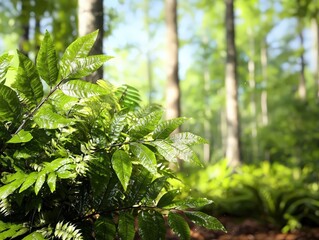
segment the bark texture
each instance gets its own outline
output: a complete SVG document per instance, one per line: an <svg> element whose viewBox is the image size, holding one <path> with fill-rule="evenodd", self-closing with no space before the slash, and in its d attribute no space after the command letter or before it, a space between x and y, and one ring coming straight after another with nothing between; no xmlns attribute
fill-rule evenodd
<svg viewBox="0 0 319 240"><path fill-rule="evenodd" d="M180 91L178 69L178 50L179 46L178 39L177 11L177 0L165 0L165 16L167 32L167 57L166 61L167 67L167 75L166 98L166 102L167 116L166 114L167 119L175 118L181 116L180 99Z"/></svg>
<svg viewBox="0 0 319 240"><path fill-rule="evenodd" d="M229 166L234 167L238 166L241 162L240 153L240 142L239 123L238 100L237 66L236 56L235 35L234 12L234 0L225 0L226 8L226 14L225 18L226 28L226 45L227 43L226 51L227 55L226 60L226 77L225 81L226 89L226 110L227 132L226 157L229 162Z"/></svg>
<svg viewBox="0 0 319 240"><path fill-rule="evenodd" d="M103 28L104 23L103 4L103 0L78 0L78 28L79 36L83 36L94 31L98 29L99 33L96 41L91 51L91 54L103 54L103 44L104 26ZM90 76L88 76L86 80L93 82L95 82L99 79L103 78L103 69L102 67Z"/></svg>

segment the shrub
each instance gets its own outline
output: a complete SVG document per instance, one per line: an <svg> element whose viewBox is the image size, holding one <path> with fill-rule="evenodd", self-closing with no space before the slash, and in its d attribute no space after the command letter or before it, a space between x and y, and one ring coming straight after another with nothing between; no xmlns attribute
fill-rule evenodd
<svg viewBox="0 0 319 240"><path fill-rule="evenodd" d="M190 239L190 232L187 220L213 230L225 230L218 220L196 209L212 202L204 198L176 200L178 192L168 181L177 177L167 166L178 159L197 164L201 164L190 146L206 142L203 138L187 132L169 135L186 120L182 118L162 121L163 110L157 105L139 107L139 96L137 90L129 86L116 87L101 79L95 84L80 80L103 65L109 57L102 55L87 56L96 38L97 31L75 40L66 50L59 62L49 33L45 34L35 64L20 52L16 54L20 65L16 68L11 66L13 55L5 54L0 57L0 168L1 172L0 195L0 239L133 239L138 236L142 239L165 239L166 222L181 239Z"/></svg>
<svg viewBox="0 0 319 240"><path fill-rule="evenodd" d="M234 172L227 165L226 160L215 165L207 167L205 170L200 170L196 173L192 173L191 176L184 177L185 184L192 189L191 194L198 196L205 196L211 198L216 204L205 210L213 210L219 214L226 214L237 217L252 217L264 222L280 228L285 232L299 228L303 225L318 225L319 205L318 182L308 182L308 176L312 169L290 168L278 163L271 164L268 162L264 162L258 165L243 165ZM196 186L194 184L196 178Z"/></svg>

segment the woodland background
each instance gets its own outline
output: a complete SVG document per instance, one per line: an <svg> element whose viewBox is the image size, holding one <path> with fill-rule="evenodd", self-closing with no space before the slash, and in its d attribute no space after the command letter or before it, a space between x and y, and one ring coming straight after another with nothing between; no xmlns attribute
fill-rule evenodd
<svg viewBox="0 0 319 240"><path fill-rule="evenodd" d="M237 216L255 217L276 225L284 231L300 228L302 224L314 225L318 224L319 206L318 196L319 120L319 0L238 0L234 1L228 0L199 0L179 1L178 5L172 0L87 1L65 0L50 1L40 0L5 0L0 2L0 52L18 48L32 59L39 49L39 44L46 30L52 33L57 51L61 52L78 36L99 28L102 40L97 50L115 58L104 66L103 78L115 84L128 84L138 89L145 103L157 103L165 106L168 118L182 116L192 118L181 127L208 139L209 143L202 148L196 149L205 165L202 169L189 169L186 163L182 167L180 173L186 182L185 188L190 195L207 196L215 200L216 205L210 210ZM89 18L83 3L96 5L94 15L97 21L92 29L85 25Z"/></svg>

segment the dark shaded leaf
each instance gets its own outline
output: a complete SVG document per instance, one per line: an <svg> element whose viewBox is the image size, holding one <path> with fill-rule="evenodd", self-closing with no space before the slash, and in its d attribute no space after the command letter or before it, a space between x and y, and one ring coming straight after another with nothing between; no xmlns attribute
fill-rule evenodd
<svg viewBox="0 0 319 240"><path fill-rule="evenodd" d="M140 235L142 240L158 240L165 239L166 228L165 227L165 222L162 215L159 213L155 211L141 211L138 216L138 220L139 232Z"/></svg>
<svg viewBox="0 0 319 240"><path fill-rule="evenodd" d="M168 223L170 227L178 236L181 240L186 240L190 239L190 229L188 224L184 218L179 214L170 211L168 215Z"/></svg>

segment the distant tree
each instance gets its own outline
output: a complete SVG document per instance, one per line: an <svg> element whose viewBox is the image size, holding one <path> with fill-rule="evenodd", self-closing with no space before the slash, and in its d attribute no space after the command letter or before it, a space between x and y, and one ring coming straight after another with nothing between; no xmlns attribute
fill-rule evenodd
<svg viewBox="0 0 319 240"><path fill-rule="evenodd" d="M91 54L103 54L103 49L104 21L103 0L78 0L78 28L79 36L83 36L94 31L98 29L99 33L97 39L93 48ZM103 68L100 68L94 73L86 78L88 81L95 82L99 79L103 78Z"/></svg>
<svg viewBox="0 0 319 240"><path fill-rule="evenodd" d="M30 37L29 38L30 28L30 11L31 5L30 0L21 0L21 6L19 19L21 26L21 30L22 32L19 39L19 50L26 55L28 55L29 50L29 46L28 48Z"/></svg>
<svg viewBox="0 0 319 240"><path fill-rule="evenodd" d="M179 43L178 42L178 35L177 12L177 0L165 0L165 16L167 31L167 57L166 61L167 65L167 78L166 99L166 103L167 113L166 117L169 119L178 117L181 115L180 100L180 91L178 69L179 69L178 54Z"/></svg>
<svg viewBox="0 0 319 240"><path fill-rule="evenodd" d="M226 158L227 158L231 167L236 167L241 163L240 154L239 124L238 97L237 68L236 56L235 35L234 12L234 0L225 0L226 8L225 22L226 26L226 70L225 74L226 98L226 110L227 132L226 154Z"/></svg>

